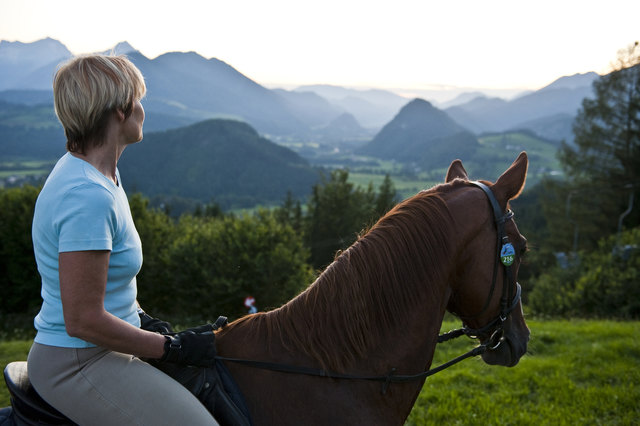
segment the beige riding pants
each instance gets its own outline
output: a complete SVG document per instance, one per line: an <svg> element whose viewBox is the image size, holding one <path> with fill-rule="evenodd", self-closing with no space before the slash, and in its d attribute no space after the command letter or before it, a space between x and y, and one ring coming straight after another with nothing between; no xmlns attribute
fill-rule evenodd
<svg viewBox="0 0 640 426"><path fill-rule="evenodd" d="M218 425L213 417L199 401L184 387L166 374L135 357L97 347L77 349L48 346L34 343L28 357L28 373L30 381L42 398L79 425L147 425L151 426Z"/></svg>

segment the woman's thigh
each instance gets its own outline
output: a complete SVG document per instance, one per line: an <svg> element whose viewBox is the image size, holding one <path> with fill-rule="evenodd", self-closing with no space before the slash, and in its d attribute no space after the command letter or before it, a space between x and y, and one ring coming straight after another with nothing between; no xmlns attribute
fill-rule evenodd
<svg viewBox="0 0 640 426"><path fill-rule="evenodd" d="M99 348L88 348L78 349L47 346L34 343L29 355L28 365L29 377L34 387L45 400L79 425L184 425L216 425L215 420L202 404L183 386L162 372L135 357Z"/></svg>

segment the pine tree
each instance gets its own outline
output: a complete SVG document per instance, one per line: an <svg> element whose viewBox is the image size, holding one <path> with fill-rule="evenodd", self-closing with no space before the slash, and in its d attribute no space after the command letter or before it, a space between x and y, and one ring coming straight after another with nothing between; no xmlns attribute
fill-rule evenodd
<svg viewBox="0 0 640 426"><path fill-rule="evenodd" d="M628 208L631 191L637 201L640 190L640 46L638 42L620 51L614 71L594 81L594 98L588 98L584 100L575 120L573 129L575 137L574 144L564 143L559 155L570 183L572 216L581 222L580 238L582 243L592 247L599 238L616 231L620 215ZM625 220L626 227L637 226L640 222L640 209L636 208Z"/></svg>

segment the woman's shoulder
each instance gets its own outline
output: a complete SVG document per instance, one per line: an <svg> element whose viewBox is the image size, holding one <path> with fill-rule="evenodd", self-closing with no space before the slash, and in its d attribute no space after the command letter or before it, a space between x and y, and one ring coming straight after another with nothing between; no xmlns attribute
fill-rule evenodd
<svg viewBox="0 0 640 426"><path fill-rule="evenodd" d="M114 185L103 175L89 163L68 153L61 157L47 179L43 191L46 189L61 194L73 191L89 192L94 191L99 194L109 193L113 197L113 189Z"/></svg>

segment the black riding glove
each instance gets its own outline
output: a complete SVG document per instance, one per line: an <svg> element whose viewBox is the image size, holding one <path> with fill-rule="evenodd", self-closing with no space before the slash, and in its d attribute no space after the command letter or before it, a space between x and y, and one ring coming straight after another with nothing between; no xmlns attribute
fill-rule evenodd
<svg viewBox="0 0 640 426"><path fill-rule="evenodd" d="M197 333L190 330L181 332L170 335L165 335L166 341L164 347L164 353L160 361L165 362L204 367L214 367L216 353L215 342L215 336L212 331Z"/></svg>
<svg viewBox="0 0 640 426"><path fill-rule="evenodd" d="M150 316L145 312L139 309L138 313L140 318L141 324L140 328L144 330L158 333L162 334L166 334L173 333L172 327L170 323Z"/></svg>
<svg viewBox="0 0 640 426"><path fill-rule="evenodd" d="M191 331L197 334L214 331L219 329L227 325L228 321L226 317L220 316L213 324L209 323L204 324L199 326L189 328L183 331Z"/></svg>

